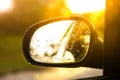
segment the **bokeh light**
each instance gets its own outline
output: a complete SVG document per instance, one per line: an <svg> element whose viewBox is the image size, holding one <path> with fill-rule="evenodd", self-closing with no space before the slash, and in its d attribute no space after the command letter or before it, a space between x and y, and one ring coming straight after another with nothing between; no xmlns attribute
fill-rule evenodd
<svg viewBox="0 0 120 80"><path fill-rule="evenodd" d="M12 9L13 7L13 1L11 0L0 0L0 13L8 11Z"/></svg>

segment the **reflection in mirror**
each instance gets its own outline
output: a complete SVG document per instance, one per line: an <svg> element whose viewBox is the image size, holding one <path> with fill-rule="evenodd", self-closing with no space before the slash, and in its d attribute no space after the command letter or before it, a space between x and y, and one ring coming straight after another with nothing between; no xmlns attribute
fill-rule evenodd
<svg viewBox="0 0 120 80"><path fill-rule="evenodd" d="M87 54L89 48L90 42L90 30L88 25L84 22L77 21L73 20L62 20L64 21L59 21L47 24L48 25L41 26L35 31L31 39L30 44L30 55L32 59L38 62L49 63L66 63L79 62L83 59L84 59Z"/></svg>

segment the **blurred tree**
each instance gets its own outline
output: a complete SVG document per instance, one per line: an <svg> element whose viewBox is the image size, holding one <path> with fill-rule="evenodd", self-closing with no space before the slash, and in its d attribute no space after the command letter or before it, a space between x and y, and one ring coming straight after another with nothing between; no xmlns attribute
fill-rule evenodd
<svg viewBox="0 0 120 80"><path fill-rule="evenodd" d="M11 34L9 33L15 34L19 34L23 33L26 29L28 27L36 22L37 22L43 19L44 14L46 6L46 4L42 4L42 0L35 0L37 1L31 0L14 0L14 9L10 12L9 12L2 14L0 12L0 29L1 27L0 31L3 32L7 33Z"/></svg>
<svg viewBox="0 0 120 80"><path fill-rule="evenodd" d="M54 18L52 17L64 16L68 16L69 12L69 10L68 10L66 5L65 0L53 0L48 3L47 4L47 10L46 10L44 15L45 15L46 18L52 18L50 17Z"/></svg>

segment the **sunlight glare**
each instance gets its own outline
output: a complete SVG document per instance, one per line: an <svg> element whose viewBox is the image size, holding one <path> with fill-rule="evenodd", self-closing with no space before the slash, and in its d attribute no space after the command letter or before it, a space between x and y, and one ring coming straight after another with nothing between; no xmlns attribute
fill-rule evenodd
<svg viewBox="0 0 120 80"><path fill-rule="evenodd" d="M55 56L49 56L55 53L57 49L58 50L59 49L58 46L60 43L61 39L64 35L64 34L68 29L70 25L73 21L74 20L70 20L68 21L64 21L54 22L50 24L45 25L41 27L33 34L30 45L31 50L31 54L33 57L33 59L40 62L40 61L45 62L51 62L56 61L51 58ZM55 46L53 49L51 46L50 46L51 44ZM48 56L49 54L48 58L45 54L46 54L46 51ZM38 57L36 58L35 56L37 55ZM64 48L62 44L61 48L62 47ZM68 56L68 55L69 54L65 55ZM71 57L70 55L69 57Z"/></svg>
<svg viewBox="0 0 120 80"><path fill-rule="evenodd" d="M13 7L13 1L11 0L0 0L0 12L5 12L11 10Z"/></svg>
<svg viewBox="0 0 120 80"><path fill-rule="evenodd" d="M73 13L82 13L80 14L85 13L92 12L102 10L106 9L105 8L105 2L106 4L105 0L66 0L66 3L72 14Z"/></svg>

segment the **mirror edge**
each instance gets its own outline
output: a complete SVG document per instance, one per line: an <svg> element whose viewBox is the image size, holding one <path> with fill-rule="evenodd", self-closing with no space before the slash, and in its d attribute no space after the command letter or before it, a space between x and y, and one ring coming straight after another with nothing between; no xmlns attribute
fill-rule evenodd
<svg viewBox="0 0 120 80"><path fill-rule="evenodd" d="M30 42L32 34L33 36L34 31L38 29L40 27L46 24L50 24L48 23L64 20L74 20L83 21L87 23L90 28L91 33L90 44L88 52L88 54L85 58L85 59L89 59L89 56L88 56L90 53L93 47L94 42L96 35L97 37L95 30L94 31L94 27L92 23L93 22L91 22L87 19L83 17L77 16L71 16L69 17L59 17L47 20L41 21L37 23L34 24L27 29L25 33L24 33L22 46L24 55L28 62L29 62L34 65L50 67L78 67L82 66L80 67L87 65L84 63L88 60L84 60L80 62L74 63L61 63L57 64L45 63L38 62L33 60L29 54L30 53L29 50Z"/></svg>

